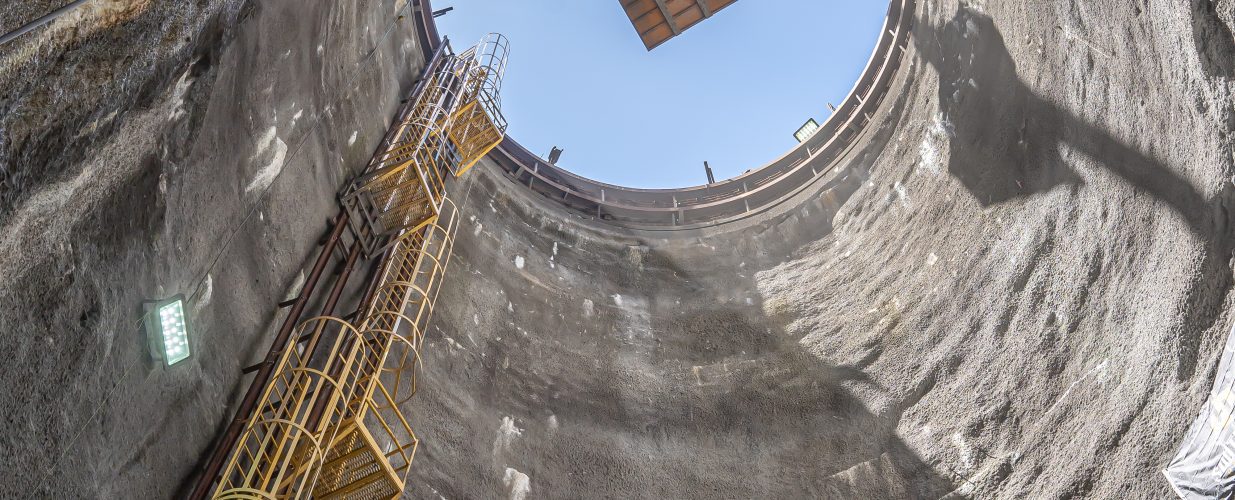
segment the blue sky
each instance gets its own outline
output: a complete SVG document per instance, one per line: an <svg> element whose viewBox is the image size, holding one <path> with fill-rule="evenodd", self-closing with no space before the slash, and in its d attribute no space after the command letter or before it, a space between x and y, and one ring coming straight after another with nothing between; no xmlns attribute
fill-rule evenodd
<svg viewBox="0 0 1235 500"><path fill-rule="evenodd" d="M701 162L708 160L720 180L764 165L796 145L792 133L810 117L822 122L830 113L826 103L839 103L848 93L872 53L888 4L872 0L742 0L648 53L617 0L435 0L434 9L454 6L455 10L438 19L439 28L459 51L493 30L511 38L511 55L502 92L503 111L510 123L509 135L543 158L554 145L566 150L558 164L588 178L631 187L657 188L695 186L707 182Z"/></svg>

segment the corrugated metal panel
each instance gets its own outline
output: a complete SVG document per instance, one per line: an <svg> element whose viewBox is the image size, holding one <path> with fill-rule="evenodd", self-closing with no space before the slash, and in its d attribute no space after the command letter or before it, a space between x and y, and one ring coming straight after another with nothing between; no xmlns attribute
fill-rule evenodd
<svg viewBox="0 0 1235 500"><path fill-rule="evenodd" d="M649 51L730 5L737 0L619 0L643 42Z"/></svg>

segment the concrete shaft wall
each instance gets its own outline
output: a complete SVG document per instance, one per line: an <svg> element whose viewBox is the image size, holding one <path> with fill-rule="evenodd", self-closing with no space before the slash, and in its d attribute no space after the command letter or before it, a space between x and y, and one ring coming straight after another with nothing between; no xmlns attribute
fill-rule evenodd
<svg viewBox="0 0 1235 500"><path fill-rule="evenodd" d="M1165 497L1169 492L1159 473L1201 404L1231 320L1232 153L1235 1L1066 1L1014 2L931 0L920 4L911 50L895 91L843 169L770 211L715 228L651 235L584 220L509 181L487 160L452 188L466 218L426 351L421 393L408 408L422 442L409 495L414 498L939 498ZM177 497L246 383L237 370L263 354L279 300L286 298L334 207L334 190L368 156L421 62L412 27L398 19L402 1L272 2L101 2L107 7L0 50L0 160L4 166L0 244L0 353L7 362L0 376L0 466L8 473L0 497ZM149 362L137 318L141 298L189 294L197 357L171 371ZM41 14L49 1L0 8L4 26Z"/></svg>
<svg viewBox="0 0 1235 500"><path fill-rule="evenodd" d="M424 444L413 476L415 498L956 498L1161 498L1170 495L1160 471L1203 401L1231 319L1232 125L1232 3L1130 2L926 2L920 5L908 67L865 150L830 185L746 221L688 233L638 233L582 221L484 165L456 189L467 217L429 343L423 392L410 408Z"/></svg>
<svg viewBox="0 0 1235 500"><path fill-rule="evenodd" d="M248 382L238 370L261 359L283 314L273 306L298 291L328 218L337 212L334 192L368 160L423 62L413 26L403 18L404 0L215 2L95 2L48 28L0 48L0 204L0 357L5 361L0 373L0 498L178 498ZM187 295L194 357L171 370L150 361L141 324L141 301L179 293ZM0 9L3 32L50 10L57 2L9 2Z"/></svg>

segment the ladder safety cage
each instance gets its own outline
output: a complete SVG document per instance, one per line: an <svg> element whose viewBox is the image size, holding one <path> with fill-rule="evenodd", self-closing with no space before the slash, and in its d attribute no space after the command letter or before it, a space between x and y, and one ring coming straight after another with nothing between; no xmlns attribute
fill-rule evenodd
<svg viewBox="0 0 1235 500"><path fill-rule="evenodd" d="M447 195L449 179L462 175L503 139L507 125L500 111L500 89L508 52L508 40L500 34L491 34L460 55L451 54L448 41L430 63L420 84L365 170L339 193L349 228L367 256L381 255L370 296L353 322L325 315L303 321L281 351L274 373L219 476L213 499L275 500L308 498L397 499L403 494L419 442L403 409L416 393L425 337L448 266L460 220L459 210Z"/></svg>
<svg viewBox="0 0 1235 500"><path fill-rule="evenodd" d="M479 43L460 56L464 66L461 71L466 75L464 100L455 117L457 125L452 128L452 139L459 147L462 159L455 173L456 177L464 173L503 140L508 125L500 110L500 92L509 53L509 41L503 35L492 33L483 38Z"/></svg>
<svg viewBox="0 0 1235 500"><path fill-rule="evenodd" d="M509 50L507 37L496 33L485 36L477 45L458 55L453 54L446 43L441 59L435 59L411 108L397 128L391 147L376 157L363 174L347 186L341 197L344 206L349 212L353 232L357 234L367 255L373 256L389 248L377 243L437 215L447 176L459 177L500 143L505 135L507 123L500 110L500 90Z"/></svg>

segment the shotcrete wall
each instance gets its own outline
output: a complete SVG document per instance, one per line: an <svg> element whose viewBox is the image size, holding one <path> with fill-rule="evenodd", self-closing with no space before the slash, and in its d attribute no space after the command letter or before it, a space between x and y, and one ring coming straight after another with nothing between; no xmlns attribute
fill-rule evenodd
<svg viewBox="0 0 1235 500"><path fill-rule="evenodd" d="M421 392L408 408L422 442L408 495L414 498L1054 498L1160 498L1171 495L1160 473L1202 403L1230 325L1235 161L1232 156L1235 3L1230 0L973 2L923 0L919 5L907 63L864 141L836 173L772 209L722 226L679 232L641 232L606 226L523 189L487 160L452 188L465 219L425 352ZM423 51L399 1L112 2L0 50L0 332L0 416L0 497L179 497L246 382L237 371L264 354L272 324L334 208L334 191L368 157L420 65ZM138 320L140 299L188 294L196 357L171 371L149 361ZM0 7L4 29L51 9L52 1Z"/></svg>
<svg viewBox="0 0 1235 500"><path fill-rule="evenodd" d="M247 384L239 369L263 358L282 313L273 306L298 291L328 218L337 212L334 192L367 161L424 61L404 0L309 2L299 0L119 2L99 0L39 31L0 48L0 314L0 498L179 498ZM194 357L170 370L150 360L140 322L142 301L179 294L186 294ZM63 3L21 0L0 6L0 30L5 32Z"/></svg>
<svg viewBox="0 0 1235 500"><path fill-rule="evenodd" d="M1130 498L1162 498L1172 495L1160 473L1204 399L1231 320L1232 176L1232 2L1112 2L924 2L919 5L908 67L897 83L901 98L881 111L883 139L869 137L865 156L849 165L852 193L821 188L745 221L685 233L645 233L614 228L531 194L485 164L455 190L467 216L429 343L422 392L410 407L423 444L412 487L415 498L803 498Z"/></svg>

